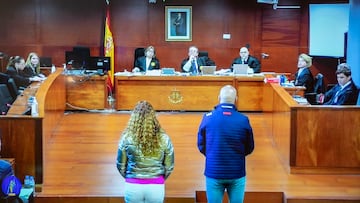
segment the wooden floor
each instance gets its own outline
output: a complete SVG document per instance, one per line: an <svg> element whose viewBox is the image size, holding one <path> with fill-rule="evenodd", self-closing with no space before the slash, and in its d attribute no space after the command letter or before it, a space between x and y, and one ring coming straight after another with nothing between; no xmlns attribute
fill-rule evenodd
<svg viewBox="0 0 360 203"><path fill-rule="evenodd" d="M112 114L106 113L69 113L64 116L55 132L44 140L45 149L44 160L44 181L42 192L37 194L39 198L38 202L50 202L48 201L41 201L41 197L122 197L124 193L124 180L118 172L115 163L117 152L117 146L121 132L124 128L129 118L129 112L117 112ZM296 202L295 199L350 200L354 202L360 202L360 176L356 175L297 175L289 174L286 168L281 163L276 150L271 140L271 114L261 113L247 113L253 126L255 141L255 150L247 159L247 182L246 191L261 192L284 192L285 202ZM205 185L203 173L204 167L204 157L198 152L196 144L198 127L203 113L160 112L157 116L162 126L170 136L175 148L175 170L166 183L166 198L194 199L196 190L205 190Z"/></svg>

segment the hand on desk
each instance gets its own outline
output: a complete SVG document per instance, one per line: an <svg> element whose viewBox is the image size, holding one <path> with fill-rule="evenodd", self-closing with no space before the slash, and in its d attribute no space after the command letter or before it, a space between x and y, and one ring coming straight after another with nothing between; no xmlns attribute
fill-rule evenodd
<svg viewBox="0 0 360 203"><path fill-rule="evenodd" d="M30 78L29 77L30 81L39 81L37 82L43 81L47 78L44 77L35 76Z"/></svg>
<svg viewBox="0 0 360 203"><path fill-rule="evenodd" d="M134 67L132 71L133 73L140 72L140 69L138 67Z"/></svg>

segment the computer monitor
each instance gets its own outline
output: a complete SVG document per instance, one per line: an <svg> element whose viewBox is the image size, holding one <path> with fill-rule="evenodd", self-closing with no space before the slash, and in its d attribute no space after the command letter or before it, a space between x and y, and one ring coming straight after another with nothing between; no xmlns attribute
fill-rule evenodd
<svg viewBox="0 0 360 203"><path fill-rule="evenodd" d="M102 72L106 72L110 70L110 57L94 56L93 56L89 58L87 70L98 70L96 71L102 70Z"/></svg>
<svg viewBox="0 0 360 203"><path fill-rule="evenodd" d="M72 48L74 49L71 51L67 51L65 52L65 56L66 64L71 64L73 69L86 69L88 65L88 63L90 56L90 49L87 47L77 46Z"/></svg>
<svg viewBox="0 0 360 203"><path fill-rule="evenodd" d="M52 58L50 57L40 57L40 67L51 67L52 65Z"/></svg>

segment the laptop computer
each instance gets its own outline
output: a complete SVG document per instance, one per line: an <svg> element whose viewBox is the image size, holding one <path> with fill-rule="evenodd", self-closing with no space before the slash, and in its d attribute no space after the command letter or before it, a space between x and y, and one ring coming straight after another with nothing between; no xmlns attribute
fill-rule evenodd
<svg viewBox="0 0 360 203"><path fill-rule="evenodd" d="M246 64L233 64L233 71L234 75L247 75L248 73L248 65Z"/></svg>
<svg viewBox="0 0 360 203"><path fill-rule="evenodd" d="M50 57L40 57L40 67L51 67L52 65L52 58Z"/></svg>
<svg viewBox="0 0 360 203"><path fill-rule="evenodd" d="M214 75L216 68L216 66L201 66L201 71L202 75Z"/></svg>
<svg viewBox="0 0 360 203"><path fill-rule="evenodd" d="M161 71L161 75L175 75L175 69L173 68L162 68Z"/></svg>

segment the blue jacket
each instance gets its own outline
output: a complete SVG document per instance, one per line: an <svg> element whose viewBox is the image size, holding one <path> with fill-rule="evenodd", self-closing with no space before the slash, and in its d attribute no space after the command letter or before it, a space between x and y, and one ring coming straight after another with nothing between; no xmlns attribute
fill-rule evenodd
<svg viewBox="0 0 360 203"><path fill-rule="evenodd" d="M235 179L243 177L246 175L245 166L245 156L251 153L254 149L254 143L253 132L248 117L237 111L236 107L232 104L227 104L223 103L216 106L212 112L204 114L203 118L198 131L198 148L201 153L205 155L206 159L205 168L205 176L216 179Z"/></svg>

